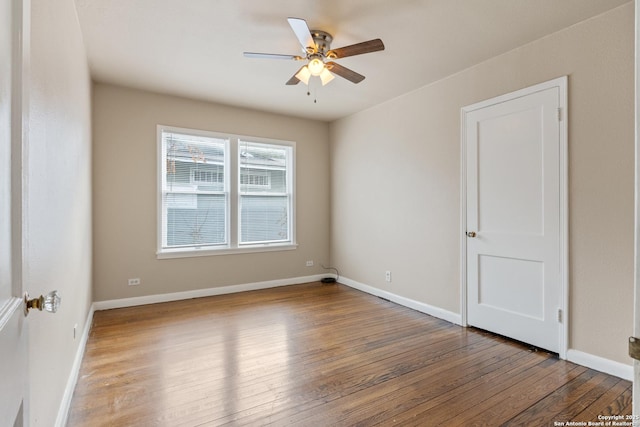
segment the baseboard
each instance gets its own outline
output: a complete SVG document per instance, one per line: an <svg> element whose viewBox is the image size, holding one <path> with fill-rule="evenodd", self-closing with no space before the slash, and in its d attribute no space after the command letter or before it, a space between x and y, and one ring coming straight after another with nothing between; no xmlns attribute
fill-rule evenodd
<svg viewBox="0 0 640 427"><path fill-rule="evenodd" d="M87 343L91 327L95 309L94 304L92 304L86 319L83 331L69 376L55 422L55 427L65 427L67 424L69 411L74 391L76 385Z"/></svg>
<svg viewBox="0 0 640 427"><path fill-rule="evenodd" d="M567 360L577 364L583 366L618 377L629 381L633 381L633 366L614 361L573 349L569 349L567 352Z"/></svg>
<svg viewBox="0 0 640 427"><path fill-rule="evenodd" d="M455 313L401 296L364 284L355 281L341 276L339 282L355 289L380 297L387 299L395 303L429 315L438 318L442 319L457 325L462 325L462 318L460 314Z"/></svg>
<svg viewBox="0 0 640 427"><path fill-rule="evenodd" d="M94 303L95 310L102 310L127 307L150 304L211 296L241 292L271 288L298 284L318 281L327 275L317 275L267 281L202 289L162 294L157 294L145 296L119 299L99 301Z"/></svg>

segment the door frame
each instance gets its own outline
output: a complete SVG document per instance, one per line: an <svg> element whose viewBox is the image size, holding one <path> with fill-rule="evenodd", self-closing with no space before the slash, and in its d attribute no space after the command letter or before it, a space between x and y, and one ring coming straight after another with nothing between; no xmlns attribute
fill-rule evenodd
<svg viewBox="0 0 640 427"><path fill-rule="evenodd" d="M465 233L467 229L467 184L466 129L467 115L473 111L555 87L559 88L559 109L558 116L559 120L560 168L560 237L560 293L561 297L560 306L562 311L559 326L559 356L562 360L567 358L570 315L569 310L568 227L568 104L567 96L568 86L568 76L563 76L558 78L466 106L461 108L460 129L461 138L460 143L460 232L459 236L460 248L460 309L462 326L468 327L467 316L467 238Z"/></svg>

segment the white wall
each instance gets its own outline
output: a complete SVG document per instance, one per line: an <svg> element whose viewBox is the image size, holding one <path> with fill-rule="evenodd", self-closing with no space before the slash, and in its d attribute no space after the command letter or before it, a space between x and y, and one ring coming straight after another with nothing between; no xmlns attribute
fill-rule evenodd
<svg viewBox="0 0 640 427"><path fill-rule="evenodd" d="M93 138L94 276L95 301L154 295L309 276L323 273L320 263L329 263L329 160L328 123L296 118L147 92L105 84L95 84L93 98ZM156 128L158 124L194 129L292 141L296 141L296 235L298 246L297 250L244 254L236 254L174 259L157 259L157 139ZM141 286L128 286L127 278L141 278ZM315 267L305 267L305 260L315 260Z"/></svg>
<svg viewBox="0 0 640 427"><path fill-rule="evenodd" d="M29 314L30 414L32 426L52 426L56 418L92 300L91 279L92 242L91 235L91 137L90 78L73 0L32 0L30 94L30 119L28 145L25 151L26 189L24 217L25 225L25 284L31 295L38 295L57 289L62 297L60 311L54 315L45 312ZM77 339L73 338L73 326L78 324Z"/></svg>
<svg viewBox="0 0 640 427"><path fill-rule="evenodd" d="M460 237L460 108L470 104L564 75L569 75L570 329L569 347L593 355L627 364L626 340L632 331L633 269L633 149L633 91L634 5L630 3L482 63L435 83L331 124L332 225L331 242L332 262L350 279L455 313L460 313L459 247ZM384 270L392 270L394 280L390 285L384 282Z"/></svg>

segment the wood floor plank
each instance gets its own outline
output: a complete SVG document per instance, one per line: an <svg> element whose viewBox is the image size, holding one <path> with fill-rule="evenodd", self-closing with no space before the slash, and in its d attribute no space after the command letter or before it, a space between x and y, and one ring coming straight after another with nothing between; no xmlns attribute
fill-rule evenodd
<svg viewBox="0 0 640 427"><path fill-rule="evenodd" d="M429 337L422 337L422 341L413 349L405 347L401 350L392 345L387 348L364 353L358 352L346 355L341 359L335 361L338 365L327 364L319 370L305 366L305 371L293 375L297 382L291 384L295 389L274 388L273 392L284 397L274 400L272 392L267 396L265 405L270 407L271 414L288 409L296 411L306 404L315 405L332 398L332 392L337 390L344 392L348 385L357 387L362 378L369 382L385 380L377 377L377 372L383 372L387 375L393 375L388 368L380 368L379 363L395 366L397 364L393 360L389 360L385 353L398 354L403 358L414 359L406 355L409 349L416 354L420 353L427 360L437 360L436 354L449 352L467 346L467 342L461 344L458 337L450 337L445 340L435 340ZM399 365L395 368L404 370L415 369ZM484 347L490 343L483 343ZM256 415L260 417L260 410ZM373 374L368 374L369 370ZM246 418L246 414L241 414Z"/></svg>
<svg viewBox="0 0 640 427"><path fill-rule="evenodd" d="M375 385L384 384L383 390L394 389L394 380L406 381L410 379L419 379L426 375L433 377L441 371L446 369L449 364L443 363L446 356L455 361L451 365L450 369L457 369L465 362L473 358L463 359L456 357L461 348L468 349L468 345L435 357L423 350L424 362L412 367L392 364L387 366L369 365L330 377L320 378L321 382L315 382L302 386L307 389L315 384L316 395L309 399L302 395L292 401L289 399L270 412L270 421L281 420L285 419L299 425L308 425L317 423L313 417L324 418L329 410L335 407L341 408L342 404L330 405L330 403L341 402L343 397L349 396L349 400L361 405L356 394L360 391L365 391L365 395L369 400L374 394ZM476 356L474 362L476 366L495 357L497 353L504 350L496 346L484 344L472 347ZM234 422L238 421L245 423L258 421L254 418L247 418L245 414L240 414L242 418L232 418ZM404 353L404 356L419 360L421 355ZM216 421L229 421L229 419L221 419Z"/></svg>
<svg viewBox="0 0 640 427"><path fill-rule="evenodd" d="M550 419L554 421L558 420L558 414L565 408L573 403L593 387L600 383L606 377L605 374L599 374L591 370L585 370L582 374L571 379L567 377L567 382L552 392L550 387L540 388L541 393L529 395L529 399L521 402L521 407L526 407L527 411L519 411L518 415L510 419L504 419L512 415L517 411L503 412L504 416L499 420L504 421L504 425L510 425L514 426L527 425L533 426L548 423ZM491 415L496 414L495 408L503 409L502 405L493 408L488 414ZM553 385L559 386L560 381ZM545 394L547 396L540 397Z"/></svg>
<svg viewBox="0 0 640 427"><path fill-rule="evenodd" d="M478 351L474 351L464 357L457 358L449 364L439 363L434 366L427 366L409 375L395 377L384 383L384 386L372 391L372 387L361 388L349 395L349 400L354 403L346 407L339 397L324 404L305 411L300 411L287 417L298 425L320 425L328 413L332 414L331 418L338 420L341 425L372 425L382 417L388 417L391 410L401 404L405 404L404 409L408 408L412 401L414 405L425 400L434 399L451 389L456 388L461 383L455 379L464 377L466 381L471 382L479 378L490 374L510 361L512 356L523 356L523 353L515 349L509 350L496 345Z"/></svg>
<svg viewBox="0 0 640 427"><path fill-rule="evenodd" d="M583 413L585 409L591 406L609 390L619 382L619 378L604 375L601 382L586 390L584 394L577 396L575 400L570 405L567 399L555 408L556 413L553 418L559 421L565 420L565 422L570 421L598 421L597 416L602 414L595 414L587 419ZM553 398L553 394L544 399L545 400ZM532 417L530 424L535 421Z"/></svg>
<svg viewBox="0 0 640 427"><path fill-rule="evenodd" d="M351 425L547 425L556 419L593 420L599 415L631 414L631 383L560 360L545 352L534 352L527 346L472 328L462 328L344 286L313 283L234 294L96 312L70 409L68 426L148 426L293 425L300 426Z"/></svg>
<svg viewBox="0 0 640 427"><path fill-rule="evenodd" d="M624 393L629 388L629 382L615 377L611 377L616 381L614 385L603 393L602 395L588 406L581 412L575 415L574 420L596 420L599 415L612 415L608 413L609 409L609 405Z"/></svg>
<svg viewBox="0 0 640 427"><path fill-rule="evenodd" d="M403 394L395 396L389 403L388 408L385 407L383 411L372 411L360 415L358 425L382 425L394 423L412 411L418 419L423 418L419 414L430 413L430 409L435 408L457 396L472 394L480 398L485 395L494 393L511 382L515 383L534 373L523 374L525 371L541 363L541 356L536 354L519 352L508 358L488 367L477 371L474 375L470 375L463 371L457 372L447 372L445 376L435 380L428 378L415 384ZM508 381L503 380L507 375Z"/></svg>
<svg viewBox="0 0 640 427"><path fill-rule="evenodd" d="M572 378L582 372L585 368L570 366L550 360L546 360L520 375L517 382L499 380L494 384L481 384L469 393L451 393L448 400L432 407L430 401L418 406L393 418L396 422L408 425L419 425L426 419L433 425L471 425L485 417L489 418L493 425L500 425L499 418L511 418L504 413L518 413L529 406L533 402L553 389L565 383L567 378Z"/></svg>

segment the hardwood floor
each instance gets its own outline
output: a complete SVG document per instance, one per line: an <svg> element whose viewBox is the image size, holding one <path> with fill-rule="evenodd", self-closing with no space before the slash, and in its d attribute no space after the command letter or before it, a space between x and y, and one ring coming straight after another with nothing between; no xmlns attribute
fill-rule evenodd
<svg viewBox="0 0 640 427"><path fill-rule="evenodd" d="M96 312L69 415L68 426L213 426L225 425L366 426L378 425L451 426L543 426L566 421L598 421L598 416L631 414L631 383L558 359L550 354L478 330L462 328L341 285L312 283L251 292Z"/></svg>

